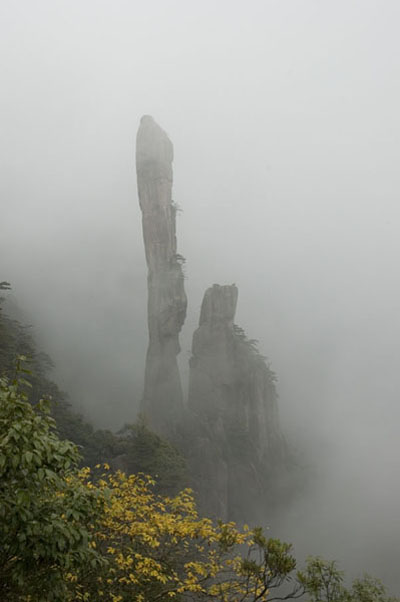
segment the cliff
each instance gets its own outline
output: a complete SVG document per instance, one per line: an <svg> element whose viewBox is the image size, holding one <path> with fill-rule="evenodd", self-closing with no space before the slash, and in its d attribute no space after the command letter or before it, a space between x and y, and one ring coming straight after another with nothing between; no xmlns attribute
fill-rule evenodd
<svg viewBox="0 0 400 602"><path fill-rule="evenodd" d="M232 520L242 520L247 516L256 517L260 505L274 503L274 483L284 468L287 454L286 445L280 430L274 376L252 341L248 340L243 331L234 324L238 293L236 285L226 286L215 285L206 291L202 304L199 325L193 337L192 356L190 363L189 408L195 419L197 435L191 453L192 470L198 476L199 484L208 480L208 491L201 501L202 505L215 514ZM201 484L199 490L200 497L204 488Z"/></svg>
<svg viewBox="0 0 400 602"><path fill-rule="evenodd" d="M184 278L182 268L182 258L177 253L176 228L176 208L172 200L172 175L173 147L167 135L150 116L143 116L137 135L136 154L136 162L138 193L141 211L146 260L148 268L148 320L149 342L146 359L144 393L141 410L152 428L159 433L172 433L182 414L183 408L183 396L176 355L180 352L179 335L186 316L187 301L184 286Z"/></svg>
<svg viewBox="0 0 400 602"><path fill-rule="evenodd" d="M190 367L188 404L184 404L177 360L179 350L179 334L185 319L187 306L181 256L177 254L176 229L176 209L171 197L173 148L168 136L148 115L141 120L137 138L136 164L139 198L143 221L143 233L148 273L148 318L149 344L147 353L142 411L150 427L179 445L188 460L194 488L202 511L225 520L255 520L262 508L260 519L265 517L265 505L271 508L276 500L277 477L285 470L286 446L279 427L274 376L255 346L234 323L238 294L237 286L211 286L204 295L198 328L194 334Z"/></svg>

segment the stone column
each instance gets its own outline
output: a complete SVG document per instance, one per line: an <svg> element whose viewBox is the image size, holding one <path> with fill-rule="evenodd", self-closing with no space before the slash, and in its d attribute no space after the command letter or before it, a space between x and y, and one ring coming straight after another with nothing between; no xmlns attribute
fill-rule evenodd
<svg viewBox="0 0 400 602"><path fill-rule="evenodd" d="M172 169L173 153L173 146L164 130L149 116L143 116L137 133L136 154L137 184L142 218L144 243L148 272L148 320L149 342L146 361L144 393L141 409L151 428L161 434L172 434L182 412L183 406L182 390L176 355L180 352L179 335L186 316L187 300L184 288L184 277L182 267L183 258L177 252L176 229L176 207L172 200L173 173Z"/></svg>

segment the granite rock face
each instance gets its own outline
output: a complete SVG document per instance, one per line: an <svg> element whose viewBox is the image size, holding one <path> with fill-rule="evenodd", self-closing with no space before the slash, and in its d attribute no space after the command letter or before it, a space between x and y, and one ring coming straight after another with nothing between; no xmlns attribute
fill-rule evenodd
<svg viewBox="0 0 400 602"><path fill-rule="evenodd" d="M157 432L163 434L171 434L182 415L183 407L183 396L176 355L180 352L179 335L186 316L187 300L184 288L184 277L182 267L183 258L177 253L176 226L176 207L172 200L173 162L173 146L167 135L150 116L143 116L137 133L136 154L137 186L141 211L146 259L148 268L148 319L149 343L146 360L144 392L141 409L151 427Z"/></svg>
<svg viewBox="0 0 400 602"><path fill-rule="evenodd" d="M287 455L285 442L280 430L274 376L263 358L258 352L254 341L249 341L242 330L233 323L239 294L235 285L227 286L214 285L206 291L202 304L199 326L193 336L192 357L190 361L189 408L195 419L197 430L191 455L192 470L199 478L199 493L202 497L202 481L208 479L208 493L200 502L212 514L231 520L242 520L247 516L255 517L260 507L273 500L273 483L275 478L283 469Z"/></svg>

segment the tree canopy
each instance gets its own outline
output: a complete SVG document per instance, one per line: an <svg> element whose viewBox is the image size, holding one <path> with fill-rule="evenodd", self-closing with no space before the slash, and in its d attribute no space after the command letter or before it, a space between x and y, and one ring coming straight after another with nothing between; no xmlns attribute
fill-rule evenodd
<svg viewBox="0 0 400 602"><path fill-rule="evenodd" d="M27 591L38 599L47 590L47 600L61 600L65 592L64 576L66 571L76 568L87 562L97 562L90 543L94 539L90 527L99 511L102 503L97 491L88 489L77 479L75 474L79 456L76 446L70 442L60 440L54 429L54 421L49 414L49 403L43 400L32 406L21 388L27 381L16 380L10 383L2 377L0 384L0 588L2 600L20 600ZM18 366L19 371L24 369Z"/></svg>
<svg viewBox="0 0 400 602"><path fill-rule="evenodd" d="M78 469L79 453L75 444L59 438L47 402L30 403L25 389L30 384L22 378L11 381L0 378L0 598L12 602L78 601L109 602L156 602L196 600L228 602L261 602L304 597L309 602L386 602L390 600L381 582L368 576L354 581L349 589L344 586L343 574L338 570L335 562L327 562L319 558L310 558L302 571L296 570L296 560L292 553L291 545L266 536L261 528L239 528L233 523L215 522L198 514L192 492L188 488L171 497L156 491L154 478L141 474L126 475L123 471L113 472L108 465ZM24 370L21 358L16 367L20 376Z"/></svg>

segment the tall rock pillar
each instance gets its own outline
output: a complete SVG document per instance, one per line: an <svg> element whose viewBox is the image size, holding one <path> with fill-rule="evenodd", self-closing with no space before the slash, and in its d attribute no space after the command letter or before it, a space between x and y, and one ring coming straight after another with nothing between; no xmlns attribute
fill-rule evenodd
<svg viewBox="0 0 400 602"><path fill-rule="evenodd" d="M150 116L143 116L137 133L136 154L137 184L142 218L143 232L146 260L148 268L148 319L149 343L146 360L144 391L141 409L153 429L162 434L172 434L183 407L183 400L181 383L177 362L177 355L180 351L179 334L186 316L187 300L184 288L184 277L182 267L182 257L177 254L176 227L176 208L171 197L173 177L172 165L173 157L173 146L167 135Z"/></svg>
<svg viewBox="0 0 400 602"><path fill-rule="evenodd" d="M287 449L279 424L274 375L258 351L254 341L248 339L243 330L234 324L238 293L235 285L222 286L215 284L204 294L198 330L194 332L190 370L188 406L194 418L196 436L192 435L191 470L196 476L195 488L199 482L200 503L207 513L231 520L262 520L266 508L271 509L277 501L277 483L286 470Z"/></svg>

